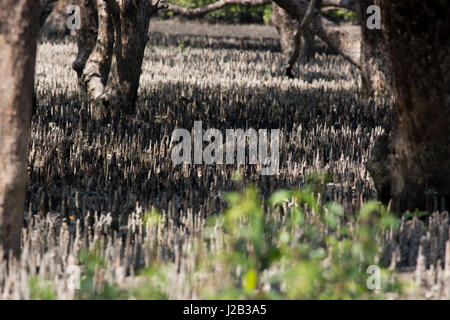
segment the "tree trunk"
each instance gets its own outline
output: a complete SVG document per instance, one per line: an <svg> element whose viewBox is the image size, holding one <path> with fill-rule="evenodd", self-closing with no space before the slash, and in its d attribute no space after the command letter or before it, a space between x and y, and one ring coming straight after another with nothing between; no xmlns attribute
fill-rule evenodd
<svg viewBox="0 0 450 320"><path fill-rule="evenodd" d="M110 76L108 80L107 89L108 102L118 107L124 112L128 114L134 113L136 99L139 85L139 81L142 70L142 64L146 45L148 38L148 31L150 18L155 12L149 1L130 1L126 2L120 6L114 1L110 1L112 5L114 31L115 31L113 63Z"/></svg>
<svg viewBox="0 0 450 320"><path fill-rule="evenodd" d="M436 210L434 202L439 203L444 200L449 204L450 194L450 45L449 37L450 33L450 3L446 1L398 0L381 0L383 26L388 55L391 65L394 92L396 97L395 108L397 123L390 137L390 153L388 160L391 182L392 208L398 212L417 209Z"/></svg>
<svg viewBox="0 0 450 320"><path fill-rule="evenodd" d="M307 26L307 30L311 31L328 45L337 51L350 62L359 67L360 65L360 39L351 35L346 32L338 25L324 18L321 14L319 10L314 10L312 19ZM298 21L301 21L307 10L309 1L305 0L274 0L279 6L285 10L294 18Z"/></svg>
<svg viewBox="0 0 450 320"><path fill-rule="evenodd" d="M56 0L40 0L41 9L40 10L40 26L41 28L44 24L46 20L53 10Z"/></svg>
<svg viewBox="0 0 450 320"><path fill-rule="evenodd" d="M112 22L112 13L109 5L103 0L88 1L88 6L93 6L90 8L86 8L85 12L89 13L90 17L86 17L86 22L95 23L92 25L87 25L85 30L97 27L96 33L97 35L96 42L92 48L92 36L88 35L85 37L87 46L80 52L83 52L83 59L87 56L90 49L92 49L85 63L84 69L81 77L81 81L85 87L88 100L96 114L93 116L99 117L105 112L104 108L106 105L107 99L105 95L105 87L107 83L110 71L111 65L114 41L114 30ZM91 15L97 13L97 19Z"/></svg>
<svg viewBox="0 0 450 320"><path fill-rule="evenodd" d="M366 23L370 15L367 12L367 8L372 5L379 5L379 0L359 0L360 7L359 11L361 19L361 33L362 37L361 42L361 72L364 92L367 97L376 93L382 93L388 95L392 95L392 85L391 72L389 67L389 63L386 52L386 48L384 36L382 30L374 29L372 30L367 27Z"/></svg>
<svg viewBox="0 0 450 320"><path fill-rule="evenodd" d="M294 18L285 10L273 2L272 9L272 22L276 28L280 36L280 42L283 54L285 57L285 66L284 64L285 75L291 78L294 78L293 68L301 53L306 60L308 60L315 55L315 51L314 34L308 30L303 31L303 50L301 50L302 44L302 35L299 29L301 23ZM321 1L317 1L316 8L320 10Z"/></svg>
<svg viewBox="0 0 450 320"><path fill-rule="evenodd" d="M86 93L87 89L83 79L83 72L87 61L95 47L98 34L98 17L96 4L95 0L77 0L76 4L80 7L81 23L81 29L76 30L78 51L76 59L72 65L72 68L77 72L79 83L82 89L82 92Z"/></svg>
<svg viewBox="0 0 450 320"><path fill-rule="evenodd" d="M307 30L303 33L303 41L302 46L303 44L303 48L301 51L301 56L305 59L303 60L308 61L313 58L316 52L315 37L315 36L311 31Z"/></svg>
<svg viewBox="0 0 450 320"><path fill-rule="evenodd" d="M0 81L0 243L7 252L11 250L15 255L19 254L21 230L23 221L25 190L27 177L27 159L26 155L29 135L34 82L34 72L36 52L36 40L39 29L40 3L34 0L0 0L0 73L2 77Z"/></svg>
<svg viewBox="0 0 450 320"><path fill-rule="evenodd" d="M315 48L314 33L309 30L299 31L300 23L274 2L273 7L272 22L277 29L280 36L280 41L283 53L285 56L285 74L289 77L293 77L292 70L300 54L304 57L306 61L315 55ZM220 0L202 7L194 8L186 8L171 4L168 5L168 10L181 15L191 17L195 17L202 16L209 12L234 4L246 6L258 6L270 3L270 1L264 0ZM327 6L339 7L355 11L358 6L356 0L317 0L315 6L317 10L321 9L322 5ZM304 40L302 45L301 38Z"/></svg>
<svg viewBox="0 0 450 320"><path fill-rule="evenodd" d="M73 69L77 72L82 89L86 92L88 100L94 112L94 117L101 117L109 106L120 109L127 113L133 113L134 111L145 48L148 37L148 27L151 16L162 8L166 8L166 3L158 1L154 4L150 1L139 0L135 1L128 0L124 1L110 0L79 0L78 4L81 8L82 28L77 32L78 44L78 56L73 65Z"/></svg>
<svg viewBox="0 0 450 320"><path fill-rule="evenodd" d="M62 38L65 36L70 34L71 30L67 26L67 20L69 17L67 10L68 6L75 4L75 0L41 0L41 20L40 24L41 28L40 32L42 37L49 38Z"/></svg>
<svg viewBox="0 0 450 320"><path fill-rule="evenodd" d="M273 3L272 10L272 22L275 26L279 34L281 47L283 55L284 55L285 63L283 67L286 76L292 78L294 77L292 70L300 54L301 37L298 31L299 22L291 17L285 10L280 7L275 3Z"/></svg>

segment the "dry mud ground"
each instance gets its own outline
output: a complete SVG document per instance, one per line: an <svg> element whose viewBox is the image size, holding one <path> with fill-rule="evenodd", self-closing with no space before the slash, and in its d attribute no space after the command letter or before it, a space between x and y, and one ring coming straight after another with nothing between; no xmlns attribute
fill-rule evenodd
<svg viewBox="0 0 450 320"><path fill-rule="evenodd" d="M29 154L29 183L27 194L22 259L9 268L0 265L0 298L30 298L28 280L36 276L50 279L59 298L72 298L74 293L66 288L67 275L65 271L80 251L92 248L95 241L103 237L107 243L101 254L109 264L104 277L120 285L134 281L134 272L155 260L173 260L178 270L167 270L171 283L166 289L168 298L198 298L202 280L188 288L183 285L183 270L187 273L194 267L197 256L189 255L189 245L201 231L206 217L221 213L226 205L222 193L256 183L265 197L279 188L301 188L309 172L327 172L333 180L321 192L321 201L336 201L344 206L346 214L353 215L364 202L377 197L373 184L364 165L376 138L392 127L391 99L380 98L375 101L363 102L359 88L360 83L358 70L319 43L315 58L298 66L297 75L302 74L304 79L288 80L282 76L282 57L276 31L272 26L241 26L155 21L150 24L150 39L145 56L139 91L138 114L132 118L110 115L100 121L91 119L90 110L79 93L75 72L70 68L77 52L73 39L42 41L39 46L36 75L38 109L33 118ZM258 166L208 165L174 166L170 157L170 137L175 128L191 129L195 120L203 121L203 129L216 128L224 133L226 129L281 129L280 172L273 176L260 176ZM428 266L444 259L445 245L448 239L448 215L435 213L434 224L404 222L402 232L387 239L389 253L387 263L399 267L410 267L416 264L420 238L426 238L423 244ZM152 233L143 231L142 216L151 207L158 208L169 223ZM432 271L422 285L428 290L442 280ZM431 298L449 297L442 284ZM243 181L236 181L231 178L236 170L242 173Z"/></svg>

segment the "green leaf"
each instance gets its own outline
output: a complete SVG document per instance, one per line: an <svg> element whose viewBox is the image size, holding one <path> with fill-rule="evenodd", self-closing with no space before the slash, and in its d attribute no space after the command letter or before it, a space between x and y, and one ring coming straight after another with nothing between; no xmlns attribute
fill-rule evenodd
<svg viewBox="0 0 450 320"><path fill-rule="evenodd" d="M334 230L337 226L339 222L339 221L334 214L327 213L324 217L325 222L330 228Z"/></svg>
<svg viewBox="0 0 450 320"><path fill-rule="evenodd" d="M243 284L244 289L248 291L252 291L257 288L256 287L258 282L258 274L256 270L257 269L252 268L245 274Z"/></svg>
<svg viewBox="0 0 450 320"><path fill-rule="evenodd" d="M230 206L234 206L238 204L241 199L241 194L237 192L227 192L225 195L225 197L227 201Z"/></svg>
<svg viewBox="0 0 450 320"><path fill-rule="evenodd" d="M233 172L232 179L234 181L242 181L243 177L242 173L239 171L237 170Z"/></svg>
<svg viewBox="0 0 450 320"><path fill-rule="evenodd" d="M333 202L327 206L328 208L329 213L330 213L336 216L341 217L344 215L344 210L343 206L337 203Z"/></svg>
<svg viewBox="0 0 450 320"><path fill-rule="evenodd" d="M145 214L143 221L145 226L156 226L159 224L161 215L160 211L156 209L151 209L150 211Z"/></svg>
<svg viewBox="0 0 450 320"><path fill-rule="evenodd" d="M360 210L359 215L360 219L364 221L365 220L369 218L373 213L379 213L381 210L381 206L380 202L374 201L368 201Z"/></svg>
<svg viewBox="0 0 450 320"><path fill-rule="evenodd" d="M271 206L275 206L280 205L287 201L291 198L292 194L292 192L287 190L281 190L274 192L269 199L269 203Z"/></svg>

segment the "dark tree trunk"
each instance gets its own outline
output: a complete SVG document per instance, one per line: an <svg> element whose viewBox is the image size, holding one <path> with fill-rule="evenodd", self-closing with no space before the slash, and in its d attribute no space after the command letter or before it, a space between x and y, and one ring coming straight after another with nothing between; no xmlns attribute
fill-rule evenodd
<svg viewBox="0 0 450 320"><path fill-rule="evenodd" d="M307 29L302 33L303 40L301 53L301 57L306 61L308 61L313 58L316 52L315 40L315 36L313 32L312 32L308 29ZM323 0L317 0L315 6L315 7L319 12L321 9Z"/></svg>
<svg viewBox="0 0 450 320"><path fill-rule="evenodd" d="M34 0L0 0L0 141L0 243L7 252L11 250L16 256L20 250L20 244L21 228L23 224L24 202L27 177L27 159L26 155L29 135L34 82L34 75L36 51L36 40L39 29L40 3Z"/></svg>
<svg viewBox="0 0 450 320"><path fill-rule="evenodd" d="M280 36L280 40L283 53L285 57L285 63L284 68L286 76L293 77L293 68L300 55L307 61L315 55L315 48L314 33L310 30L299 30L300 24L299 16L303 17L308 5L307 1L300 2L304 7L301 15L297 15L297 18L288 13L285 9L273 2L273 9L272 22L275 26ZM190 17L201 16L207 13L224 7L233 4L238 4L246 6L257 6L269 3L267 0L219 0L219 1L197 8L184 8L173 4L169 4L168 10L181 15ZM358 0L317 0L315 6L318 11L321 9L322 3L326 6L341 7L350 10L356 11ZM328 27L334 26L330 22L318 29L322 33L326 33L331 31ZM342 33L343 41L348 40L345 33ZM323 27L328 29L324 32ZM332 42L328 40L328 45Z"/></svg>
<svg viewBox="0 0 450 320"><path fill-rule="evenodd" d="M371 155L369 159L366 164L366 166L371 176L374 181L375 187L377 191L377 197L383 204L388 204L391 198L390 190L391 186L390 176L389 169L387 165L387 158L390 152L389 147L389 137L386 133L377 139L371 152Z"/></svg>
<svg viewBox="0 0 450 320"><path fill-rule="evenodd" d="M314 10L310 23L307 25L307 29L322 40L328 45L333 48L349 61L359 67L360 63L360 39L351 35L346 32L338 25L324 18L321 14L319 10ZM298 21L302 21L303 17L306 13L309 2L308 0L274 0L278 5L289 13L292 17Z"/></svg>
<svg viewBox="0 0 450 320"><path fill-rule="evenodd" d="M113 62L110 75L107 86L107 90L108 102L118 107L124 112L130 114L134 113L136 99L139 85L139 81L142 70L142 64L146 45L148 38L148 31L150 18L157 11L150 5L150 1L130 1L126 2L120 6L114 1L110 1L112 5L114 29L115 33Z"/></svg>
<svg viewBox="0 0 450 320"><path fill-rule="evenodd" d="M367 97L375 93L382 93L388 95L392 95L392 84L391 73L387 56L384 36L382 30L374 29L372 30L367 27L366 23L370 15L367 12L367 8L372 5L379 5L379 0L358 0L360 7L359 11L361 19L361 72L364 92Z"/></svg>
<svg viewBox="0 0 450 320"><path fill-rule="evenodd" d="M40 27L42 27L50 14L51 14L55 5L56 0L40 0L41 9L40 10Z"/></svg>
<svg viewBox="0 0 450 320"><path fill-rule="evenodd" d="M140 0L134 1L128 0L119 2L115 0L79 0L78 4L81 8L82 22L82 28L77 32L78 44L78 56L73 65L73 69L77 72L82 89L87 93L88 100L93 109L95 117L101 117L107 107L118 108L127 113L133 113L134 111L146 42L148 37L148 28L150 17L160 9L166 7L165 3L161 2L154 4L149 1Z"/></svg>
<svg viewBox="0 0 450 320"><path fill-rule="evenodd" d="M95 47L98 34L98 18L96 0L77 0L76 4L80 7L81 23L81 29L76 30L78 51L76 59L73 63L72 67L76 72L78 76L78 81L83 93L87 94L87 89L86 84L83 78L83 74L86 63Z"/></svg>
<svg viewBox="0 0 450 320"><path fill-rule="evenodd" d="M70 16L67 12L67 7L77 2L73 0L41 0L41 19L40 23L41 29L40 31L41 35L47 38L61 38L65 36L70 34L71 30L67 26L67 20Z"/></svg>
<svg viewBox="0 0 450 320"><path fill-rule="evenodd" d="M308 60L315 55L315 49L314 34L309 30L305 30L302 35L299 28L301 26L299 21L291 16L288 12L273 2L272 11L273 11L272 18L272 22L276 28L280 36L280 42L283 54L285 58L285 66L284 64L285 75L291 78L294 78L293 69L301 53L306 60ZM316 8L320 9L322 1L316 1ZM302 36L304 40L302 45Z"/></svg>
<svg viewBox="0 0 450 320"><path fill-rule="evenodd" d="M390 137L390 153L388 163L391 181L391 195L393 202L392 208L398 212L417 209L433 210L436 199L449 201L450 197L450 31L450 3L446 1L398 0L382 0L381 5L384 34L393 77L393 86L396 99L395 109L397 120L397 124Z"/></svg>
<svg viewBox="0 0 450 320"><path fill-rule="evenodd" d="M300 54L301 36L298 31L299 22L291 17L284 9L280 7L274 2L272 8L272 22L275 26L279 34L281 47L285 62L283 68L285 71L285 75L291 78L294 78L293 68Z"/></svg>
<svg viewBox="0 0 450 320"><path fill-rule="evenodd" d="M308 61L313 58L316 52L315 37L315 36L311 31L307 30L306 29L303 35L303 42L302 44L303 48L301 51L301 57L306 61Z"/></svg>
<svg viewBox="0 0 450 320"><path fill-rule="evenodd" d="M89 102L93 108L94 116L99 117L105 112L104 107L107 100L105 94L105 87L107 83L110 71L113 51L114 39L114 30L112 22L112 14L110 6L103 0L95 0L86 2L86 8L81 11L89 14L85 18L86 23L90 23L85 26L83 32L92 33L92 29L97 28L93 33L97 36L94 43L92 35L87 35L77 43L83 42L87 46L78 49L82 54L82 63L87 57L81 77L81 82L86 91L87 97Z"/></svg>

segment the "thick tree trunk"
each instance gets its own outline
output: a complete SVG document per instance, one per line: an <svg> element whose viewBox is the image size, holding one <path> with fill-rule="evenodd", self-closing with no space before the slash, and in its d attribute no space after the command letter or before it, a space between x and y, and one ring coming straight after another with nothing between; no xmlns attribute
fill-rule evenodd
<svg viewBox="0 0 450 320"><path fill-rule="evenodd" d="M135 105L139 84L145 48L148 38L148 29L151 16L155 13L157 9L151 6L149 1L128 1L119 6L117 2L108 0L111 4L113 13L113 21L115 34L114 57L110 76L108 80L107 89L107 99L109 103L120 108L124 112L128 114L134 113Z"/></svg>
<svg viewBox="0 0 450 320"><path fill-rule="evenodd" d="M285 75L291 78L294 78L293 70L294 66L297 61L301 53L306 60L308 60L314 55L315 51L314 34L310 31L305 29L303 33L299 29L301 23L294 18L285 10L273 2L272 11L272 22L276 28L280 36L280 42L283 54L285 57L285 66L284 64ZM319 9L322 1L316 1L316 8ZM301 50L302 46L302 35L304 40L303 45L303 50Z"/></svg>
<svg viewBox="0 0 450 320"><path fill-rule="evenodd" d="M81 29L76 30L77 38L78 53L76 59L71 67L77 72L79 83L82 89L82 92L86 93L86 86L83 80L83 73L86 63L95 47L98 34L98 17L96 4L95 0L77 0L76 4L80 7L81 21Z"/></svg>
<svg viewBox="0 0 450 320"><path fill-rule="evenodd" d="M86 18L86 21L91 23L94 22L92 15L93 12L97 13L96 24L86 26L86 29L91 29L97 25L96 35L97 33L97 38L94 46L88 57L81 76L81 81L84 85L86 90L88 100L94 110L96 117L100 117L100 113L104 113L105 102L107 101L105 94L105 89L110 71L111 65L114 41L114 29L112 23L112 13L109 5L103 0L95 0L89 1L88 6L94 6L91 8L85 8L86 12L90 14L92 18ZM92 39L89 35L85 38L87 46L84 48L82 58L86 57L92 45Z"/></svg>
<svg viewBox="0 0 450 320"><path fill-rule="evenodd" d="M313 15L310 22L307 26L307 30L311 31L328 45L337 51L350 62L359 67L360 63L360 39L351 35L344 31L341 27L330 21L329 21L322 16L319 10L314 10ZM303 17L307 10L309 2L308 0L274 0L279 6L285 10L294 18L298 21L302 21Z"/></svg>
<svg viewBox="0 0 450 320"><path fill-rule="evenodd" d="M367 8L372 5L379 5L379 0L359 0L360 8L360 15L362 19L361 28L361 33L362 37L361 42L361 72L364 92L365 92L366 97L375 93L382 93L388 95L392 95L392 84L391 73L387 56L384 36L382 30L376 29L372 30L367 27L366 23L370 15L367 12Z"/></svg>
<svg viewBox="0 0 450 320"><path fill-rule="evenodd" d="M65 36L70 34L71 30L67 26L67 19L69 18L69 14L67 12L67 8L71 5L76 4L76 1L72 0L41 0L41 35L47 38L61 38Z"/></svg>
<svg viewBox="0 0 450 320"><path fill-rule="evenodd" d="M285 10L280 7L275 3L273 3L272 10L272 22L275 26L280 36L280 42L285 61L283 68L285 71L285 75L291 78L295 77L292 70L300 54L301 36L298 31L299 22L291 17Z"/></svg>
<svg viewBox="0 0 450 320"><path fill-rule="evenodd" d="M314 33L310 29L303 30L299 30L300 22L299 18L303 19L305 13L306 13L309 1L304 1L299 3L303 6L301 14L292 16L283 8L273 1L273 9L272 22L275 26L280 36L280 41L285 60L284 70L286 75L291 78L294 76L292 70L301 53L307 61L314 55L315 51ZM224 7L233 4L238 4L248 6L255 6L267 4L267 0L221 0L205 6L197 8L183 8L169 3L168 10L184 16L194 17L203 15L207 13ZM317 0L315 6L317 10L316 17L321 17L318 13L322 5L340 7L352 10L358 9L357 0ZM328 32L331 34L330 25L337 29L337 26L333 26L331 22L325 23L318 22L317 24L322 26L316 29L321 32L322 36ZM342 37L342 41L348 41L345 33L338 33ZM335 39L327 42L329 44L333 42L338 43L339 39ZM359 48L359 44L353 41L351 45L356 45L356 49ZM359 64L356 57L352 62ZM302 47L302 38L304 39ZM327 28L324 32L323 28ZM336 36L335 32L332 36Z"/></svg>
<svg viewBox="0 0 450 320"><path fill-rule="evenodd" d="M397 118L397 124L390 138L390 153L388 160L391 182L392 208L398 212L417 209L434 210L434 202L439 204L443 198L449 204L450 194L450 39L450 3L445 1L397 0L381 0L383 26L393 78L393 86L396 98L395 110Z"/></svg>
<svg viewBox="0 0 450 320"><path fill-rule="evenodd" d="M78 75L82 89L87 93L88 100L93 109L95 117L101 117L108 106L118 108L127 113L133 113L134 111L145 48L148 37L148 27L151 16L162 8L166 8L166 3L158 1L154 3L143 0L132 1L102 0L79 0L78 4L81 8L82 22L82 28L77 32L78 44L78 55L73 67Z"/></svg>
<svg viewBox="0 0 450 320"><path fill-rule="evenodd" d="M26 154L29 135L34 82L34 72L36 52L36 40L39 29L40 3L34 0L0 0L0 73L1 77L0 82L0 243L7 251L12 250L14 254L18 254L20 249L20 238L23 221L25 191L27 176L27 159Z"/></svg>
<svg viewBox="0 0 450 320"><path fill-rule="evenodd" d="M304 61L308 61L313 58L316 52L315 37L315 36L311 31L307 30L303 33L303 42L302 44L303 48L301 51L301 56L306 60Z"/></svg>
<svg viewBox="0 0 450 320"><path fill-rule="evenodd" d="M391 183L389 169L387 165L387 158L390 152L389 145L389 137L386 133L378 138L373 147L371 153L371 155L366 164L366 166L374 182L377 192L377 196L378 200L387 205L391 198Z"/></svg>

